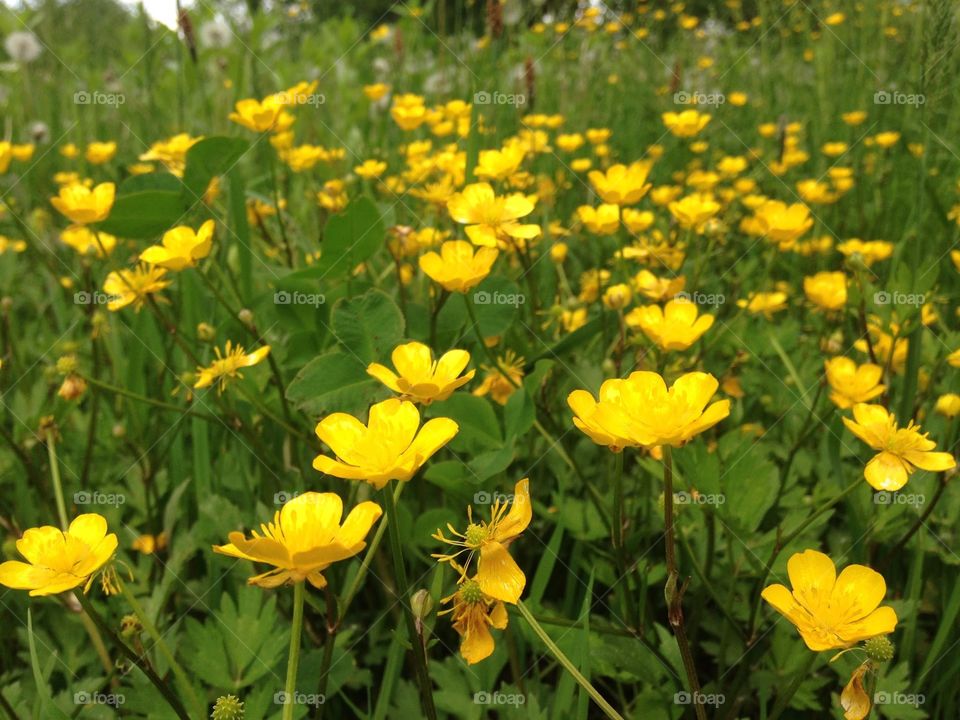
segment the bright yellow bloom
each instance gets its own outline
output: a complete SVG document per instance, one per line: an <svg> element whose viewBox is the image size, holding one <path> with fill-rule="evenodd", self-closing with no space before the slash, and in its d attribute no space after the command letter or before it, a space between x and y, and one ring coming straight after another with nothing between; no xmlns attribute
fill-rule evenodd
<svg viewBox="0 0 960 720"><path fill-rule="evenodd" d="M461 655L468 664L474 664L487 658L494 652L495 644L489 628L505 629L508 623L508 616L504 603L485 596L476 580L470 579L462 583L454 595L443 599L442 604L453 602L453 608L438 614L451 613L452 625L461 638L460 651Z"/></svg>
<svg viewBox="0 0 960 720"><path fill-rule="evenodd" d="M866 111L850 111L852 112L843 113L841 116L842 121L849 126L857 126L863 123L867 119L868 115Z"/></svg>
<svg viewBox="0 0 960 720"><path fill-rule="evenodd" d="M363 94L371 101L376 102L380 100L390 92L390 86L383 83L377 83L363 86Z"/></svg>
<svg viewBox="0 0 960 720"><path fill-rule="evenodd" d="M839 310L845 306L847 299L847 278L843 272L820 272L804 278L804 291L808 299L819 307L828 310Z"/></svg>
<svg viewBox="0 0 960 720"><path fill-rule="evenodd" d="M768 319L772 318L773 313L783 310L787 307L787 301L788 297L786 293L781 291L773 291L771 292L762 292L750 293L747 299L741 299L737 301L737 306L745 309L752 314L762 314Z"/></svg>
<svg viewBox="0 0 960 720"><path fill-rule="evenodd" d="M873 353L879 364L890 363L890 367L897 373L903 372L909 348L909 338L899 337L899 326L893 322L890 327L891 333L885 332L881 327L877 325L875 320L870 320L868 324L868 331L871 341L869 346L866 339L862 338L855 341L854 346L857 350L867 353L872 346Z"/></svg>
<svg viewBox="0 0 960 720"><path fill-rule="evenodd" d="M883 376L883 368L878 365L867 363L859 366L852 360L846 357L838 356L825 361L825 374L831 388L830 399L839 409L847 409L858 403L867 402L883 394L887 386L881 384Z"/></svg>
<svg viewBox="0 0 960 720"><path fill-rule="evenodd" d="M663 350L685 350L695 343L712 325L715 317L711 315L699 315L697 305L685 299L670 300L663 308L657 305L635 308L624 318L631 328L639 328L653 342Z"/></svg>
<svg viewBox="0 0 960 720"><path fill-rule="evenodd" d="M598 235L609 235L614 233L619 229L620 209L618 205L604 203L595 208L587 205L578 207L577 214L579 221L592 233Z"/></svg>
<svg viewBox="0 0 960 720"><path fill-rule="evenodd" d="M11 143L8 141L0 141L0 174L5 174L8 170L11 162L13 158L12 147Z"/></svg>
<svg viewBox="0 0 960 720"><path fill-rule="evenodd" d="M182 177L185 166L187 152L195 144L204 138L202 137L193 137L186 133L181 133L166 139L153 143L147 152L140 155L138 159L142 161L157 161L161 163L174 175Z"/></svg>
<svg viewBox="0 0 960 720"><path fill-rule="evenodd" d="M721 207L710 193L695 193L684 197L678 201L669 201L668 208L671 214L684 229L694 229L699 233L707 221L711 219L718 214Z"/></svg>
<svg viewBox="0 0 960 720"><path fill-rule="evenodd" d="M115 184L108 182L99 184L92 190L81 184L74 184L61 187L58 196L51 199L51 204L62 214L75 224L82 225L99 222L107 218L113 205L115 196Z"/></svg>
<svg viewBox="0 0 960 720"><path fill-rule="evenodd" d="M669 131L675 136L681 138L689 138L693 137L703 130L712 118L709 114L701 113L694 109L689 109L679 113L673 112L666 112L662 114L662 120Z"/></svg>
<svg viewBox="0 0 960 720"><path fill-rule="evenodd" d="M420 413L412 402L392 398L371 406L367 425L349 414L334 413L322 419L316 427L317 436L336 454L337 460L320 454L314 459L313 467L320 472L344 479L364 480L380 490L389 480L409 481L426 461L457 434L460 426L449 418L433 418L420 427Z"/></svg>
<svg viewBox="0 0 960 720"><path fill-rule="evenodd" d="M322 572L334 563L355 556L366 547L365 539L372 526L383 515L380 506L370 501L363 502L354 507L342 523L343 504L341 498L334 493L306 492L287 502L274 516L273 522L261 526L261 533L254 531L249 539L241 532L231 532L228 536L230 544L213 547L214 552L238 558L271 565L275 568L250 578L247 583L264 588L273 588L288 583L308 582L316 588L324 588L328 584Z"/></svg>
<svg viewBox="0 0 960 720"><path fill-rule="evenodd" d="M123 269L109 273L103 284L103 292L111 297L107 304L108 311L116 311L133 304L137 313L141 309L148 296L159 292L172 283L163 279L167 271L163 268L140 265L133 269Z"/></svg>
<svg viewBox="0 0 960 720"><path fill-rule="evenodd" d="M509 238L522 239L531 239L541 234L540 226L535 224L519 224L516 220L533 212L536 203L530 197L517 193L506 196L497 197L489 183L475 183L465 187L462 192L454 194L446 204L451 217L456 222L467 225L465 229L467 235L474 244L489 247L497 247L497 241Z"/></svg>
<svg viewBox="0 0 960 720"><path fill-rule="evenodd" d="M940 414L948 418L953 418L960 414L960 395L953 393L948 393L938 397L935 406L935 411Z"/></svg>
<svg viewBox="0 0 960 720"><path fill-rule="evenodd" d="M197 232L187 226L179 226L165 232L162 239L162 244L149 247L140 254L140 261L176 271L195 266L198 261L208 256L211 248L215 224L214 220L206 220Z"/></svg>
<svg viewBox="0 0 960 720"><path fill-rule="evenodd" d="M621 214L621 218L624 225L630 232L635 234L643 232L651 227L654 222L655 218L654 214L650 211L640 211L629 208L624 208Z"/></svg>
<svg viewBox="0 0 960 720"><path fill-rule="evenodd" d="M508 350L504 356L497 359L498 367L483 366L485 376L480 386L472 392L477 396L484 396L489 394L494 401L504 406L520 384L524 376L524 359L516 355L512 350Z"/></svg>
<svg viewBox="0 0 960 720"><path fill-rule="evenodd" d="M412 94L404 94L395 97L390 112L393 119L400 128L407 131L416 129L426 121L427 110L423 103L423 97Z"/></svg>
<svg viewBox="0 0 960 720"><path fill-rule="evenodd" d="M485 150L480 152L477 165L474 172L477 177L498 180L509 178L517 172L526 156L526 150L520 143L514 143L506 146L501 150Z"/></svg>
<svg viewBox="0 0 960 720"><path fill-rule="evenodd" d="M287 104L279 94L267 97L262 101L251 98L241 100L236 103L234 112L229 113L228 119L254 132L280 131L285 121L284 114L284 109Z"/></svg>
<svg viewBox="0 0 960 720"><path fill-rule="evenodd" d="M892 632L898 621L896 614L890 606L878 607L886 592L886 585L882 576L871 568L856 564L847 566L838 576L833 562L826 554L809 549L789 557L787 568L792 590L780 584L770 585L763 590L762 597L782 615L795 625L808 648L816 652L847 647L866 639Z"/></svg>
<svg viewBox="0 0 960 720"><path fill-rule="evenodd" d="M365 161L361 165L354 167L354 171L360 178L369 179L379 178L387 169L387 162L370 159Z"/></svg>
<svg viewBox="0 0 960 720"><path fill-rule="evenodd" d="M730 400L721 400L708 405L720 384L712 374L698 372L686 373L675 381L669 390L660 374L638 370L625 379L609 379L601 385L598 402L587 390L576 390L568 396L568 404L575 414L573 423L597 444L606 445L616 453L626 447L643 447L650 448L662 445L678 447L719 422L729 415Z"/></svg>
<svg viewBox="0 0 960 720"><path fill-rule="evenodd" d="M755 216L760 233L778 244L781 249L788 249L805 233L813 226L813 220L807 207L801 203L795 203L789 206L778 200L769 200L756 209Z"/></svg>
<svg viewBox="0 0 960 720"><path fill-rule="evenodd" d="M837 244L837 250L846 257L857 257L868 267L872 266L875 262L887 259L893 254L893 243L881 240L865 241L856 238Z"/></svg>
<svg viewBox="0 0 960 720"><path fill-rule="evenodd" d="M232 342L228 340L222 354L219 347L214 348L216 358L209 367L197 367L198 378L193 387L197 389L206 388L218 382L218 393L222 393L230 380L238 379L243 377L239 370L257 365L265 359L270 351L270 345L265 345L248 354L241 345L232 346Z"/></svg>
<svg viewBox="0 0 960 720"><path fill-rule="evenodd" d="M13 589L30 591L30 596L42 596L56 594L84 585L84 592L88 589L94 574L111 559L118 545L117 535L108 532L107 522L100 514L91 513L81 515L74 519L66 532L52 526L44 526L28 529L16 543L17 549L29 562L9 561L0 564L0 584Z"/></svg>
<svg viewBox="0 0 960 720"><path fill-rule="evenodd" d="M608 287L604 292L602 300L605 307L609 309L619 310L627 306L630 302L632 298L632 291L629 285L623 283L619 283Z"/></svg>
<svg viewBox="0 0 960 720"><path fill-rule="evenodd" d="M685 284L685 277L681 276L674 278L660 278L647 269L642 269L633 278L631 282L634 289L651 300L659 302L672 297L683 291Z"/></svg>
<svg viewBox="0 0 960 720"><path fill-rule="evenodd" d="M604 203L619 205L631 205L640 201L646 194L652 186L647 180L652 163L639 161L632 163L629 167L622 164L616 164L608 168L605 172L593 171L588 174L589 180Z"/></svg>
<svg viewBox="0 0 960 720"><path fill-rule="evenodd" d="M82 255L91 254L101 257L112 252L117 243L117 237L103 232L96 233L84 225L72 225L61 232L60 237L61 241Z"/></svg>
<svg viewBox="0 0 960 720"><path fill-rule="evenodd" d="M529 490L529 480L525 478L516 483L513 497L509 503L497 500L492 504L490 521L473 522L472 508L468 508L468 525L464 533L457 532L450 524L447 529L456 537L448 539L439 528L433 537L439 541L462 548L452 555L433 555L441 562L448 562L465 578L469 570L472 559L477 555L477 571L474 579L483 593L493 599L514 604L518 602L525 586L525 575L510 555L507 548L528 526L532 518L532 507ZM467 559L461 564L455 559L466 551Z"/></svg>
<svg viewBox="0 0 960 720"><path fill-rule="evenodd" d="M116 155L117 147L117 142L91 142L86 149L85 156L88 162L95 165L104 164L112 159Z"/></svg>
<svg viewBox="0 0 960 720"><path fill-rule="evenodd" d="M913 472L918 468L934 472L944 471L956 467L956 461L950 453L933 451L937 444L911 420L906 428L898 428L895 417L880 405L858 403L853 406L854 420L844 417L843 422L851 432L872 448L879 451L866 465L864 475L869 484L878 491L896 491L904 486Z"/></svg>
<svg viewBox="0 0 960 720"><path fill-rule="evenodd" d="M433 402L446 400L455 390L469 382L474 377L475 369L461 375L470 359L470 354L466 351L457 349L449 351L434 362L431 350L428 346L418 342L411 342L396 347L390 356L397 373L378 363L371 363L367 368L367 372L395 392L400 393L403 398L428 405Z"/></svg>
<svg viewBox="0 0 960 720"><path fill-rule="evenodd" d="M486 247L475 248L468 242L460 240L443 242L439 253L429 252L420 257L419 266L424 273L449 292L467 292L487 277L499 253L496 248Z"/></svg>

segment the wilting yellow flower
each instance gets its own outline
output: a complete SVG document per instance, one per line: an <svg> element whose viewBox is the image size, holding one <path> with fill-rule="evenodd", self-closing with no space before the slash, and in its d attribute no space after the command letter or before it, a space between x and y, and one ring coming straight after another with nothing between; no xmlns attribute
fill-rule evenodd
<svg viewBox="0 0 960 720"><path fill-rule="evenodd" d="M864 720L869 714L871 707L871 700L864 687L863 677L871 666L869 662L864 662L854 670L848 683L844 688L840 697L840 703L844 711L844 720Z"/></svg>
<svg viewBox="0 0 960 720"><path fill-rule="evenodd" d="M668 208L671 214L684 229L693 229L700 232L707 221L713 218L720 211L721 207L710 193L695 193L684 197L678 201L669 201Z"/></svg>
<svg viewBox="0 0 960 720"><path fill-rule="evenodd" d="M913 472L918 468L935 472L953 469L957 463L950 453L933 451L937 444L911 420L906 428L898 428L894 417L881 405L859 403L853 406L854 420L844 417L843 422L851 432L872 448L879 451L867 464L864 471L864 477L873 488L880 491L896 491L904 486Z"/></svg>
<svg viewBox="0 0 960 720"><path fill-rule="evenodd" d="M211 248L215 224L214 220L206 220L197 232L187 226L178 226L164 233L161 245L156 245L149 247L140 254L140 261L176 271L195 266L199 260L207 257Z"/></svg>
<svg viewBox="0 0 960 720"><path fill-rule="evenodd" d="M231 532L228 536L230 544L212 547L215 552L233 557L271 565L275 568L250 578L247 583L265 588L273 588L288 583L308 582L316 588L324 588L328 584L322 572L334 563L354 556L366 547L365 538L372 526L383 515L380 506L370 501L363 502L354 507L342 523L343 504L341 498L334 493L306 492L287 502L274 516L273 522L261 526L261 534L254 530L249 540L242 532Z"/></svg>
<svg viewBox="0 0 960 720"><path fill-rule="evenodd" d="M42 596L56 594L84 585L84 592L88 589L94 574L112 558L118 544L116 534L108 533L107 521L99 514L91 513L81 515L74 519L66 531L52 526L44 526L28 529L16 543L17 549L29 562L9 561L0 564L0 584L13 589L30 591L30 596Z"/></svg>
<svg viewBox="0 0 960 720"><path fill-rule="evenodd" d="M371 363L367 368L367 372L395 392L399 393L406 399L425 404L445 400L458 388L464 385L474 377L475 370L471 370L460 376L470 359L470 355L467 351L455 349L449 351L434 362L431 350L428 346L418 342L411 342L396 347L390 356L397 373L378 363Z"/></svg>
<svg viewBox="0 0 960 720"><path fill-rule="evenodd" d="M274 131L282 129L282 120L286 104L280 94L268 96L261 101L251 98L241 100L236 103L234 112L229 113L228 119L254 132L261 132Z"/></svg>
<svg viewBox="0 0 960 720"><path fill-rule="evenodd" d="M449 292L467 292L487 277L499 253L496 248L488 247L475 248L468 242L460 240L443 242L439 253L429 252L420 257L419 266L424 273Z"/></svg>
<svg viewBox="0 0 960 720"><path fill-rule="evenodd" d="M535 204L531 198L519 193L497 197L489 183L475 183L465 187L463 191L452 196L446 204L451 217L456 222L467 225L465 231L470 240L478 246L496 247L498 240L515 239L531 239L538 236L541 231L538 224L518 224L517 219L527 216L534 210Z"/></svg>
<svg viewBox="0 0 960 720"><path fill-rule="evenodd" d="M709 114L701 113L693 109L677 112L666 112L662 114L662 120L669 131L675 136L681 138L688 138L693 137L703 130L712 118Z"/></svg>
<svg viewBox="0 0 960 720"><path fill-rule="evenodd" d="M948 418L953 418L960 414L960 395L953 393L947 393L939 397L936 402L935 409L936 412Z"/></svg>
<svg viewBox="0 0 960 720"><path fill-rule="evenodd" d="M116 311L133 304L137 313L141 309L148 296L159 292L170 285L170 281L163 279L167 271L163 268L140 265L133 269L123 269L109 273L103 284L104 293L111 296L107 304L108 311Z"/></svg>
<svg viewBox="0 0 960 720"><path fill-rule="evenodd" d="M88 162L95 165L99 165L108 162L115 156L117 149L117 142L92 142L87 146L85 156Z"/></svg>
<svg viewBox="0 0 960 720"><path fill-rule="evenodd" d="M813 226L813 220L807 207L801 203L795 203L789 206L778 200L768 200L756 209L755 216L758 228L762 234L779 245L781 249L788 249L805 233Z"/></svg>
<svg viewBox="0 0 960 720"><path fill-rule="evenodd" d="M61 232L60 237L62 242L81 254L94 254L98 257L104 257L104 253L111 254L117 243L117 237L103 232L96 233L85 225L72 225Z"/></svg>
<svg viewBox="0 0 960 720"><path fill-rule="evenodd" d="M578 207L577 212L578 220L592 233L598 235L607 235L612 234L618 230L620 209L618 205L604 203L595 208L587 205Z"/></svg>
<svg viewBox="0 0 960 720"><path fill-rule="evenodd" d="M60 188L58 196L51 199L51 204L62 214L75 224L82 225L99 222L107 218L113 205L115 196L115 184L108 182L99 184L92 190L81 184L72 184Z"/></svg>
<svg viewBox="0 0 960 720"><path fill-rule="evenodd" d="M344 479L363 480L380 489L390 480L409 481L424 463L455 436L459 429L458 424L449 418L433 418L420 427L420 413L412 402L392 398L371 406L367 425L349 414L334 413L323 418L316 427L316 434L335 453L337 460L320 454L314 459L313 467L320 472Z"/></svg>
<svg viewBox="0 0 960 720"><path fill-rule="evenodd" d="M695 372L684 374L668 389L662 377L655 372L637 371L625 379L609 379L601 385L598 402L587 390L576 390L568 396L568 404L575 414L573 423L597 444L605 445L617 453L625 447L643 447L650 448L661 445L679 446L718 423L729 415L730 400L721 400L707 405L715 393L719 384L715 377L707 373Z"/></svg>
<svg viewBox="0 0 960 720"><path fill-rule="evenodd" d="M524 359L516 355L512 350L508 350L506 355L497 359L498 367L483 366L485 376L480 386L473 391L474 395L479 396L490 395L494 401L501 405L505 405L524 377Z"/></svg>
<svg viewBox="0 0 960 720"><path fill-rule="evenodd" d="M476 580L469 579L460 584L455 594L442 600L444 604L453 602L453 608L438 614L451 613L452 627L461 636L460 654L468 664L474 664L487 658L494 652L495 644L489 628L505 629L508 623L508 614L503 602L485 595Z"/></svg>
<svg viewBox="0 0 960 720"><path fill-rule="evenodd" d="M843 272L820 272L804 278L804 291L808 299L816 305L827 310L837 310L843 308L847 300L847 278Z"/></svg>
<svg viewBox="0 0 960 720"><path fill-rule="evenodd" d="M772 318L773 313L783 310L787 307L787 301L788 297L786 293L781 291L773 291L771 292L762 292L750 293L747 299L739 299L737 302L738 307L745 308L750 314L762 314L768 319Z"/></svg>
<svg viewBox="0 0 960 720"><path fill-rule="evenodd" d="M509 503L497 500L492 504L490 521L473 522L472 508L468 508L468 525L464 533L457 532L450 524L447 529L456 537L448 539L439 528L433 537L439 541L462 548L452 555L433 555L441 562L450 563L465 579L473 557L477 555L477 570L474 578L483 593L493 599L514 604L518 602L525 586L525 575L510 555L507 548L528 526L532 518L532 507L529 490L529 480L525 478L516 483L513 497ZM461 564L457 559L462 553L468 553L466 560Z"/></svg>
<svg viewBox="0 0 960 720"><path fill-rule="evenodd" d="M675 299L669 301L662 309L658 304L636 308L626 315L625 320L630 327L638 328L653 342L663 350L685 350L695 343L714 323L714 315L699 315L697 305L685 299Z"/></svg>
<svg viewBox="0 0 960 720"><path fill-rule="evenodd" d="M628 166L621 164L612 165L605 172L593 171L588 174L589 180L604 203L619 205L631 205L640 201L650 189L651 185L647 179L652 163L641 161L637 161Z"/></svg>
<svg viewBox="0 0 960 720"><path fill-rule="evenodd" d="M239 370L257 365L265 359L270 351L270 345L265 345L248 354L240 344L235 346L228 339L222 354L219 347L214 348L216 359L207 367L197 367L198 378L193 387L197 389L206 388L218 382L218 393L222 393L230 380L238 379L243 377Z"/></svg>
<svg viewBox="0 0 960 720"><path fill-rule="evenodd" d="M833 562L826 554L809 549L788 558L787 569L793 592L782 584L770 585L763 590L762 597L780 613L796 626L807 647L815 652L848 647L863 640L893 632L898 620L895 611L889 606L878 607L886 592L886 585L882 576L871 568L856 564L847 566L838 576Z"/></svg>
<svg viewBox="0 0 960 720"><path fill-rule="evenodd" d="M882 394L887 387L881 383L883 376L883 368L878 365L867 363L859 366L852 360L846 357L838 356L825 361L825 374L831 388L830 399L839 409L847 409L858 403L867 402Z"/></svg>

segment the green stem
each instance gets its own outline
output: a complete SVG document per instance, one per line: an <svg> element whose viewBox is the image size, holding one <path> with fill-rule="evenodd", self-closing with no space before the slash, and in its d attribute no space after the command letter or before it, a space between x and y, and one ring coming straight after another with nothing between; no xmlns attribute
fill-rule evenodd
<svg viewBox="0 0 960 720"><path fill-rule="evenodd" d="M337 599L328 586L324 588L327 613L327 632L324 644L324 653L320 670L319 696L324 704L319 705L317 709L317 720L322 720L328 683L329 670L331 665L336 635L338 631L341 615L337 607Z"/></svg>
<svg viewBox="0 0 960 720"><path fill-rule="evenodd" d="M415 666L424 712L429 720L437 719L424 644L418 632L410 601L410 591L403 558L402 545L394 493L388 488L383 488L381 495L387 508L387 522L391 545L391 551L397 583L397 593L401 600L407 625L409 639L414 651Z"/></svg>
<svg viewBox="0 0 960 720"><path fill-rule="evenodd" d="M590 682L573 664L549 636L522 601L518 601L516 605L517 609L554 657L574 679L590 696L610 720L623 720L622 716L610 705Z"/></svg>
<svg viewBox="0 0 960 720"><path fill-rule="evenodd" d="M293 618L292 616L290 643L285 686L285 695L282 716L282 720L292 720L294 715L296 686L303 621L303 611L305 595L305 580L294 583Z"/></svg>
<svg viewBox="0 0 960 720"><path fill-rule="evenodd" d="M55 429L51 428L46 432L46 437L51 476L60 523L63 530L68 528L67 516L57 455L56 450Z"/></svg>
<svg viewBox="0 0 960 720"><path fill-rule="evenodd" d="M89 376L84 376L84 380L90 385L112 393L117 394L160 409L200 418L218 424L222 423L216 416L158 400L134 392L121 387L112 385Z"/></svg>

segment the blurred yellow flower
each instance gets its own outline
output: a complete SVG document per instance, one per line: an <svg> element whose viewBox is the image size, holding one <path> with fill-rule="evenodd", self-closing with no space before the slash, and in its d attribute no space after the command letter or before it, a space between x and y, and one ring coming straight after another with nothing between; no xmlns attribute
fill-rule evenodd
<svg viewBox="0 0 960 720"><path fill-rule="evenodd" d="M662 114L662 119L667 129L675 136L681 138L688 138L693 137L703 130L712 118L709 114L701 113L694 109L689 109L679 113L673 112L666 112Z"/></svg>
<svg viewBox="0 0 960 720"><path fill-rule="evenodd" d="M471 370L461 375L470 359L470 355L467 351L455 349L444 353L437 361L433 360L431 348L419 342L411 342L396 347L390 356L397 373L378 363L371 363L367 368L367 372L395 392L399 393L404 398L427 405L433 402L446 400L455 390L464 385L473 378L476 371Z"/></svg>
<svg viewBox="0 0 960 720"><path fill-rule="evenodd" d="M780 201L770 200L761 205L755 212L758 227L762 234L779 245L781 249L789 249L793 243L813 226L813 220L807 207L801 203L796 203L789 206Z"/></svg>
<svg viewBox="0 0 960 720"><path fill-rule="evenodd" d="M188 226L178 226L164 233L161 244L149 247L141 253L140 260L149 264L166 268L173 271L178 271L195 266L199 260L207 257L211 248L215 224L214 220L207 220L196 232Z"/></svg>
<svg viewBox="0 0 960 720"><path fill-rule="evenodd" d="M60 188L58 196L51 199L51 205L75 224L82 225L99 222L107 218L113 205L115 196L115 184L108 182L99 184L92 190L81 184L72 184Z"/></svg>
<svg viewBox="0 0 960 720"><path fill-rule="evenodd" d="M866 363L858 366L854 361L846 357L838 356L825 361L825 374L831 389L829 398L839 409L847 409L858 403L865 403L883 394L887 387L881 383L883 376L883 368L876 364Z"/></svg>
<svg viewBox="0 0 960 720"><path fill-rule="evenodd" d="M85 156L88 162L94 165L98 165L107 163L116 155L117 147L117 142L109 141L111 142L91 142L86 149Z"/></svg>
<svg viewBox="0 0 960 720"><path fill-rule="evenodd" d="M818 307L828 310L837 310L843 308L847 300L847 279L844 272L820 272L804 278L803 286L806 297Z"/></svg>
<svg viewBox="0 0 960 720"><path fill-rule="evenodd" d="M237 102L235 106L235 111L230 113L228 119L254 132L264 132L284 129L281 122L286 104L278 94L266 97L263 101L251 98L244 99Z"/></svg>
<svg viewBox="0 0 960 720"><path fill-rule="evenodd" d="M431 251L420 257L419 266L426 275L450 292L466 292L481 282L489 273L500 252L495 248L489 247L474 248L469 242L459 240L443 242L439 254Z"/></svg>
<svg viewBox="0 0 960 720"><path fill-rule="evenodd" d="M714 315L700 315L696 304L684 298L670 300L662 309L658 304L636 308L626 315L625 320L631 328L640 329L654 343L663 350L686 350L704 335L714 323Z"/></svg>
<svg viewBox="0 0 960 720"><path fill-rule="evenodd" d="M531 239L540 235L541 229L537 224L519 224L517 220L533 212L536 203L530 197L519 193L497 197L489 183L475 183L465 187L462 192L454 194L447 202L447 207L451 217L455 222L466 225L465 231L470 240L477 245L496 248L499 240L510 238L521 239Z"/></svg>
<svg viewBox="0 0 960 720"><path fill-rule="evenodd" d="M684 197L678 201L672 201L668 203L668 208L671 214L681 227L688 229L693 229L699 232L703 229L705 223L719 213L721 207L712 194L706 193L695 193Z"/></svg>
<svg viewBox="0 0 960 720"><path fill-rule="evenodd" d="M614 204L602 204L595 208L587 205L578 207L577 214L579 221L592 233L598 235L609 235L615 233L619 227L619 206Z"/></svg>
<svg viewBox="0 0 960 720"><path fill-rule="evenodd" d="M604 203L619 205L631 205L640 201L652 187L647 178L652 165L649 161L637 161L628 166L621 164L612 165L605 172L593 171L588 174L589 180Z"/></svg>

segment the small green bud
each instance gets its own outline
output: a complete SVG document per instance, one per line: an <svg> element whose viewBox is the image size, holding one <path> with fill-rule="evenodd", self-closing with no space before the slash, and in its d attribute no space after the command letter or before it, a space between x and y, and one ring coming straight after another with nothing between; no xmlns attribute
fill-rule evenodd
<svg viewBox="0 0 960 720"><path fill-rule="evenodd" d="M243 703L235 696L231 694L217 698L211 717L215 720L243 720L244 716L244 712Z"/></svg>
<svg viewBox="0 0 960 720"><path fill-rule="evenodd" d="M426 589L420 589L411 596L411 606L414 616L420 620L425 620L430 614L433 608L434 604L433 600L429 593Z"/></svg>
<svg viewBox="0 0 960 720"><path fill-rule="evenodd" d="M894 646L890 640L885 635L871 638L867 640L864 647L870 660L877 662L888 662L894 657Z"/></svg>

